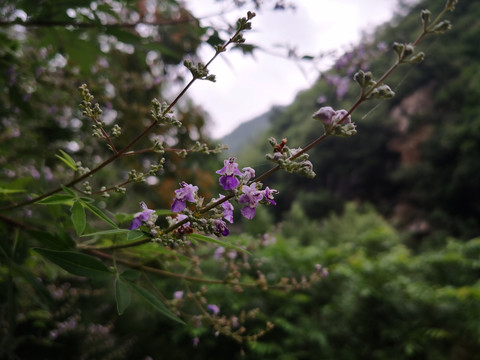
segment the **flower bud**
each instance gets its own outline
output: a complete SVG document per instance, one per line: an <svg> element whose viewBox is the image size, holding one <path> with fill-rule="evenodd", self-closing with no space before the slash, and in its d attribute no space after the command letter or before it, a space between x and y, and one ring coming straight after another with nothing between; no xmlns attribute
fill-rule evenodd
<svg viewBox="0 0 480 360"><path fill-rule="evenodd" d="M419 63L423 61L425 57L425 54L422 52L419 53L411 57L407 60L410 63Z"/></svg>
<svg viewBox="0 0 480 360"><path fill-rule="evenodd" d="M388 85L380 85L380 86L374 89L368 97L367 99L388 99L393 98L395 94Z"/></svg>
<svg viewBox="0 0 480 360"><path fill-rule="evenodd" d="M394 42L393 46L393 50L397 53L398 57L401 58L405 47L405 45L397 42Z"/></svg>
<svg viewBox="0 0 480 360"><path fill-rule="evenodd" d="M411 44L406 44L404 48L403 54L402 55L402 59L404 59L409 56L413 54L414 50L414 46Z"/></svg>
<svg viewBox="0 0 480 360"><path fill-rule="evenodd" d="M353 79L363 88L365 85L365 73L361 70L359 70L356 74L355 72Z"/></svg>
<svg viewBox="0 0 480 360"><path fill-rule="evenodd" d="M425 9L421 11L421 16L422 22L424 25L424 29L430 23L430 19L431 13L428 9Z"/></svg>
<svg viewBox="0 0 480 360"><path fill-rule="evenodd" d="M451 29L452 26L450 22L451 21L445 20L439 23L435 26L428 32L438 34L442 34Z"/></svg>
<svg viewBox="0 0 480 360"><path fill-rule="evenodd" d="M453 11L455 8L456 3L457 5L458 0L447 0L446 9L447 9L451 11Z"/></svg>

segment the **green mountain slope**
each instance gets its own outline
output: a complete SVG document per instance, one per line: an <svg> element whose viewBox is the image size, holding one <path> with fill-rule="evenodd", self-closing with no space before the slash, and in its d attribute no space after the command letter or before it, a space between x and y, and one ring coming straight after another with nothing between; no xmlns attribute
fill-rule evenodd
<svg viewBox="0 0 480 360"><path fill-rule="evenodd" d="M480 133L480 1L460 1L454 12L447 15L453 24L453 29L444 35L427 38L419 48L426 53L425 61L418 65L401 67L387 82L396 92L395 99L362 105L353 115L353 121L357 123L358 134L350 138L329 138L310 152L317 178L311 180L278 172L264 183L280 190L277 216L288 210L293 201L299 201L310 218L319 218L333 210L340 209L345 200L356 200L373 203L379 210L405 228L420 236L446 233L459 237L471 237L480 234ZM329 105L336 109L347 108L355 101L359 91L352 79L344 96L338 96L339 87L331 85L343 77L351 77L351 67L369 70L378 78L394 61L394 51L382 52L383 44L413 41L421 31L420 10L427 8L435 14L443 9L444 2L425 0L378 28L372 39L365 39L356 49L339 60L335 69L323 75L311 89L299 94L293 104L273 119L268 135L280 139L287 137L289 147L302 147L323 133L321 125L310 117L320 106ZM262 149L250 149L241 156L245 163L265 165L256 167L258 174L272 166L264 161L264 154L272 151L264 136ZM327 101L318 104L319 97Z"/></svg>
<svg viewBox="0 0 480 360"><path fill-rule="evenodd" d="M229 153L236 154L243 150L246 146L250 146L252 140L254 140L257 136L265 131L271 124L271 119L282 112L283 107L279 106L274 106L267 112L253 119L241 124L230 133L221 139L221 143L228 145Z"/></svg>

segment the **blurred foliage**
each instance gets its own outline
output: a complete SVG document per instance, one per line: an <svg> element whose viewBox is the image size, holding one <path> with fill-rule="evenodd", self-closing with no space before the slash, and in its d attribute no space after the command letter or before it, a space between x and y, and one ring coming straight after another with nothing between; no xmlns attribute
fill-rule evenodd
<svg viewBox="0 0 480 360"><path fill-rule="evenodd" d="M86 82L103 111L102 118L108 131L116 123L122 126L122 134L114 143L121 149L152 120L150 116L151 100L170 101L188 76L188 72L180 66L185 58L196 59L196 52L203 40L208 40L207 27L201 27L198 20L189 13L182 2L171 0L159 2L131 1L94 2L88 1L26 1L2 1L0 29L0 89L0 164L0 186L16 179L19 188L32 192L42 192L68 179L69 174L55 156L61 148L86 167L93 168L111 154L106 145L90 136L92 121L81 114L79 107L81 97L77 89ZM150 147L154 136L172 148L190 148L195 141L208 141L204 128L207 118L200 107L184 100L176 109L177 118L184 123L180 129L157 128L154 134L139 146ZM154 190L162 195L177 186L176 182L168 180L175 172L185 179L199 176L208 180L207 167L208 159L193 156L185 161L173 153L160 175L166 181ZM127 179L127 172L132 168L140 172L147 172L151 163L158 162L161 157L151 152L123 159L123 168L118 165L99 174L92 185L96 191L102 186L113 186L112 179L120 183ZM167 206L170 200L159 195L156 206ZM206 193L212 188L212 181L204 182ZM20 184L19 177L25 177Z"/></svg>
<svg viewBox="0 0 480 360"><path fill-rule="evenodd" d="M60 277L52 284L45 273L45 283L35 285L35 279L24 279L21 284L32 289L28 297L23 291L17 294L22 311L16 331L18 353L22 359L35 359L40 351L50 359L77 358L72 349L77 349L79 358L111 359L122 358L164 358L167 350L169 359L221 359L227 354L233 359L392 359L475 359L480 349L478 322L480 311L479 262L480 238L462 242L451 238L443 249L426 251L416 254L403 244L401 237L373 208L348 204L343 215L332 215L321 222L306 219L300 207L293 207L291 217L282 223L282 229L254 238L243 235L231 240L256 249L255 254L247 257L234 251L218 253L218 248L207 251L202 255L202 267L205 272L213 271L220 277L232 261L248 270L245 276L255 278L259 268L270 283L274 283L284 277L300 280L320 263L329 270L329 275L308 289L293 292L271 289L247 288L240 292L223 286L213 286L208 289L208 301L219 306L221 315L230 316L243 309L259 308L262 316L248 325L254 328L262 325L257 321L264 319L272 321L276 327L256 342L238 343L222 335L216 336L203 327L177 325L154 313L135 297L133 305L120 317L114 315L113 303L107 300L110 284L91 284L78 279ZM178 289L178 283L153 279L158 290L167 297ZM40 287L44 287L43 298L38 297ZM192 338L199 338L198 344L194 345ZM190 284L193 292L199 285ZM294 226L298 230L292 235L291 230ZM48 273L55 270L47 267Z"/></svg>

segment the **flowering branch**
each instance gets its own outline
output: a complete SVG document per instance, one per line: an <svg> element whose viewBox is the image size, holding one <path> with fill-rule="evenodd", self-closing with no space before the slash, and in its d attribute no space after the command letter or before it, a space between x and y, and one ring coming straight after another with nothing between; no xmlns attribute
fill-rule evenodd
<svg viewBox="0 0 480 360"><path fill-rule="evenodd" d="M129 151L135 145L151 131L158 124L158 120L165 119L172 109L194 83L197 79L204 79L214 81L211 75L208 75L208 67L216 58L219 54L226 51L228 46L234 43L242 43L245 41L242 35L243 31L251 29L251 20L256 14L248 11L246 18L239 19L237 23L237 30L233 36L224 44L216 47L216 52L212 57L205 65L201 65L195 70L191 67L191 63L187 62L185 64L192 72L192 78L169 105L165 106L160 113L154 114L155 119L152 123L133 139L122 149L116 152L110 157L93 169L63 185L68 188L91 176L119 158ZM29 200L0 208L0 211L9 210L32 204L48 197L62 191L63 187L59 187Z"/></svg>

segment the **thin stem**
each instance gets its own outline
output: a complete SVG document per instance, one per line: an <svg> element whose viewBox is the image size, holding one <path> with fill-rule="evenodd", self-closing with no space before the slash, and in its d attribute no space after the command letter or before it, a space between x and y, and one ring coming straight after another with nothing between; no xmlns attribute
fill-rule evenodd
<svg viewBox="0 0 480 360"><path fill-rule="evenodd" d="M151 267L136 263L123 259L117 257L97 250L90 249L85 251L95 256L100 258L107 259L113 262L115 258L116 264L121 264L133 269L158 275L172 278L181 279L187 281L208 284L233 285L237 286L255 288L262 288L256 283L249 283L232 281L228 280L208 279L176 273ZM268 288L283 290L288 289L288 286L277 285L273 285Z"/></svg>

